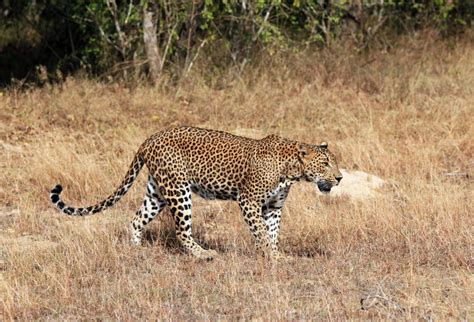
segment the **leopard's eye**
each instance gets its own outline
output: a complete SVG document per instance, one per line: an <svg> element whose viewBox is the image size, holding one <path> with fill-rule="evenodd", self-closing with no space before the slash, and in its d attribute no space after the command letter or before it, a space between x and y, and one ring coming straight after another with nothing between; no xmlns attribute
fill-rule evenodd
<svg viewBox="0 0 474 322"><path fill-rule="evenodd" d="M327 167L329 166L329 162L324 162L324 166Z"/></svg>

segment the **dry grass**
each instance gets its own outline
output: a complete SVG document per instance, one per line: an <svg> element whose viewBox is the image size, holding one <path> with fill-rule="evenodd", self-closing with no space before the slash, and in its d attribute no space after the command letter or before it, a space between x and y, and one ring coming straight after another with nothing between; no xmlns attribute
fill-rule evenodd
<svg viewBox="0 0 474 322"><path fill-rule="evenodd" d="M174 320L223 318L300 319L473 319L474 217L472 178L444 176L446 172L474 173L474 47L471 35L451 43L437 41L426 35L404 40L390 53L374 53L365 58L333 52L270 61L265 66L232 81L211 82L194 75L176 91L139 86L135 88L71 78L60 87L47 87L20 92L13 89L0 94L0 205L0 271L0 309L4 319L142 319L156 317ZM198 262L182 252L174 237L172 223L167 212L148 226L147 245L138 249L129 245L127 223L142 200L144 174L120 204L102 214L87 218L68 218L57 213L48 202L48 190L59 181L65 186L64 199L74 205L90 204L109 194L120 181L137 147L152 131L183 124L221 129L240 134L256 128L256 136L274 133L308 142L329 141L343 168L356 168L379 175L390 182L381 197L363 201L317 196L313 188L304 184L294 186L284 211L281 245L285 252L295 256L294 261L271 264L255 256L253 243L234 203L206 202L195 198L195 233L200 242L221 254L214 262Z"/></svg>

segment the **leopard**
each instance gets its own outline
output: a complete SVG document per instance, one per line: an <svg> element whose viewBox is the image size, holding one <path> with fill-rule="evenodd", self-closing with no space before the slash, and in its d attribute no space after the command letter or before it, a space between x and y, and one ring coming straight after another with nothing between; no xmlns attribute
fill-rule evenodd
<svg viewBox="0 0 474 322"><path fill-rule="evenodd" d="M162 130L148 137L139 148L121 183L115 191L106 198L92 206L84 207L70 207L59 197L63 189L59 183L50 192L50 200L62 213L72 216L85 216L98 213L114 205L127 193L145 164L148 170L148 179L146 185L146 191L142 204L130 222L131 240L133 244L142 245L143 229L167 207L174 218L176 237L186 252L200 259L211 260L218 255L215 250L205 249L194 240L192 230L192 194L197 195L208 200L229 200L236 201L240 207L243 219L248 226L255 242L256 250L264 256L274 259L284 258L278 244L282 209L292 186L295 182L304 181L314 183L322 193L327 194L341 182L342 175L338 167L336 157L328 148L328 144L324 141L317 145L300 142L272 134L260 139L254 139L236 135L222 131L185 126Z"/></svg>

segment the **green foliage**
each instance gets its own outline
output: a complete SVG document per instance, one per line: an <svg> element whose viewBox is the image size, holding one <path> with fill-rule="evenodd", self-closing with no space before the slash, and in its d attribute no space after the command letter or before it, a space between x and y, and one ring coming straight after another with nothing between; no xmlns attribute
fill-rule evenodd
<svg viewBox="0 0 474 322"><path fill-rule="evenodd" d="M96 1L92 2L79 0L74 3L71 18L77 25L81 34L85 41L85 45L80 54L86 68L96 73L112 68L118 62L122 62L133 61L136 50L141 48L141 22L140 1L125 3L117 2L115 7L112 1Z"/></svg>
<svg viewBox="0 0 474 322"><path fill-rule="evenodd" d="M380 43L387 43L384 35L410 32L425 27L437 28L445 37L460 32L471 25L474 8L472 1L450 0L391 0L359 1L343 0L339 1L321 0L176 0L45 0L40 2L0 0L1 9L6 19L0 20L0 61L11 61L15 55L5 55L7 47L9 54L26 47L36 54L27 59L26 68L33 69L38 65L46 65L49 70L60 69L66 72L81 68L95 74L119 75L123 77L143 74L146 58L143 42L143 11L153 12L156 26L157 41L165 69L177 71L189 70L200 51L206 52L209 60L215 59L216 65L241 63L262 51L270 53L285 50L294 50L306 46L330 46L333 41L348 36L357 50L364 50ZM19 76L0 63L0 82L4 82L12 75ZM223 49L224 53L218 52L212 48Z"/></svg>

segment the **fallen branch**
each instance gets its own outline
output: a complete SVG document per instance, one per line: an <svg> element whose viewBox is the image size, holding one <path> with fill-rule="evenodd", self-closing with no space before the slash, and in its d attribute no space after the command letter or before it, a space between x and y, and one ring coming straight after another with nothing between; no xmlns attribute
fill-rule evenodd
<svg viewBox="0 0 474 322"><path fill-rule="evenodd" d="M458 177L467 178L465 179L469 178L469 174L464 172L448 172L450 173L445 173L442 175L449 177Z"/></svg>

